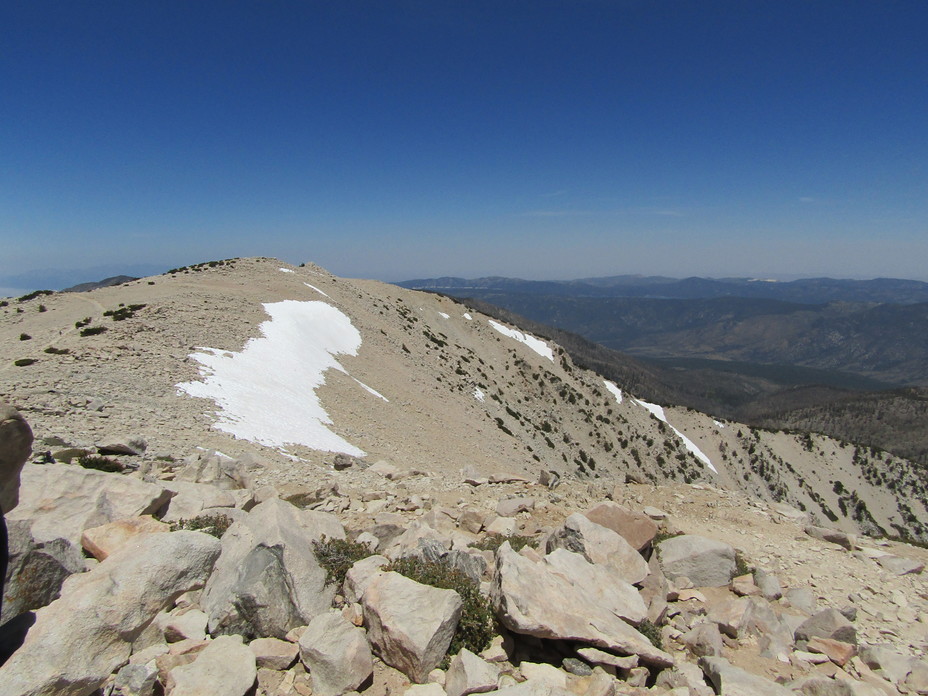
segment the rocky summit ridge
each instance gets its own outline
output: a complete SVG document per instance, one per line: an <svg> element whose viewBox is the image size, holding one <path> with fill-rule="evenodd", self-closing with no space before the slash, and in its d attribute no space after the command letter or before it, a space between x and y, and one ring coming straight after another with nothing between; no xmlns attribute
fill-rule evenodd
<svg viewBox="0 0 928 696"><path fill-rule="evenodd" d="M884 537L925 538L925 479L907 460L818 436L756 430L689 410L646 403L573 364L560 348L474 313L451 300L370 281L340 279L313 265L293 267L272 259L237 259L194 266L92 292L42 295L0 307L0 396L18 408L35 432L33 453L23 471L19 505L8 514L12 555L5 593L0 641L12 654L0 670L0 694L342 694L646 694L833 694L928 693L928 609L923 550ZM347 575L334 577L327 564L334 554Z"/></svg>

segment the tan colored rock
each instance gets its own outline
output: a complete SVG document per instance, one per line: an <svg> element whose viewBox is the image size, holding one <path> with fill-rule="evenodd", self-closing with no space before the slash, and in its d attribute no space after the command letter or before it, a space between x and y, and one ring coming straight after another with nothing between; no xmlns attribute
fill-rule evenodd
<svg viewBox="0 0 928 696"><path fill-rule="evenodd" d="M640 583L649 573L648 565L638 551L616 532L593 522L583 515L576 513L569 516L562 527L558 528L548 539L547 549L549 553L558 548L582 554L592 563L607 567L623 580L631 584Z"/></svg>
<svg viewBox="0 0 928 696"><path fill-rule="evenodd" d="M248 646L255 655L257 667L279 671L287 670L296 660L299 653L299 647L291 642L274 638L259 638L252 641Z"/></svg>
<svg viewBox="0 0 928 696"><path fill-rule="evenodd" d="M634 512L614 502L605 501L582 513L589 519L595 523L610 529L623 537L636 550L641 551L650 545L658 531L658 526L651 518L644 514Z"/></svg>
<svg viewBox="0 0 928 696"><path fill-rule="evenodd" d="M146 535L136 544L116 552L89 572L72 576L65 582L60 599L37 612L37 619L25 642L0 669L0 695L36 696L40 694L87 694L100 687L109 675L129 658L133 642L158 613L182 593L203 585L219 554L219 540L197 532Z"/></svg>
<svg viewBox="0 0 928 696"><path fill-rule="evenodd" d="M735 551L731 546L719 541L696 535L681 535L664 540L657 547L657 552L664 574L672 580L681 576L688 577L695 587L727 586L734 575L736 567Z"/></svg>
<svg viewBox="0 0 928 696"><path fill-rule="evenodd" d="M244 696L254 686L257 676L255 654L243 644L240 636L221 636L210 642L200 653L192 663L176 667L169 672L167 689L170 696L205 696L211 694L221 694L225 696Z"/></svg>
<svg viewBox="0 0 928 696"><path fill-rule="evenodd" d="M94 557L102 561L110 554L144 534L169 532L171 527L149 515L144 516L120 519L97 527L85 529L81 536L81 546Z"/></svg>
<svg viewBox="0 0 928 696"><path fill-rule="evenodd" d="M447 696L466 696L470 694L487 692L496 689L499 675L499 668L495 665L486 661L463 647L452 659L447 672L444 687Z"/></svg>
<svg viewBox="0 0 928 696"><path fill-rule="evenodd" d="M372 653L364 630L353 625L336 612L329 612L313 619L301 637L299 645L300 659L310 672L313 692L316 696L337 696L355 690L369 678L373 670Z"/></svg>
<svg viewBox="0 0 928 696"><path fill-rule="evenodd" d="M496 569L491 590L491 596L502 624L512 632L548 639L574 641L625 655L638 655L642 662L662 667L673 665L673 659L666 653L654 647L647 638L611 612L600 607L590 596L588 592L578 589L544 564L535 563L514 552L508 542L504 542L496 553Z"/></svg>
<svg viewBox="0 0 928 696"><path fill-rule="evenodd" d="M811 652L817 652L825 655L833 662L839 666L843 667L849 660L857 654L857 649L855 645L832 639L815 636L808 640L807 649Z"/></svg>
<svg viewBox="0 0 928 696"><path fill-rule="evenodd" d="M0 401L0 514L9 515L19 502L20 477L22 469L31 453L31 448L33 441L33 433L25 419L18 411L4 401Z"/></svg>
<svg viewBox="0 0 928 696"><path fill-rule="evenodd" d="M413 682L422 683L427 679L429 672L439 664L448 648L461 615L462 601L456 592L423 585L394 572L388 572L375 578L367 587L361 600L370 642L383 661L406 674Z"/></svg>

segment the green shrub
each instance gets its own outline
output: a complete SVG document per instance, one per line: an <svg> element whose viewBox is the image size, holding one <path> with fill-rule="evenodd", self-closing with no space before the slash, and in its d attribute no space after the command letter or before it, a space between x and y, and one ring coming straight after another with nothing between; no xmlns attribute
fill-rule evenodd
<svg viewBox="0 0 928 696"><path fill-rule="evenodd" d="M69 349L62 349L56 348L52 346L48 346L43 352L50 354L62 355L70 353Z"/></svg>
<svg viewBox="0 0 928 696"><path fill-rule="evenodd" d="M84 468L97 470L105 472L116 473L123 471L125 467L117 460L110 459L99 455L85 455L77 458L77 463Z"/></svg>
<svg viewBox="0 0 928 696"><path fill-rule="evenodd" d="M31 335L25 333L21 333L18 340L22 341L31 340Z"/></svg>
<svg viewBox="0 0 928 696"><path fill-rule="evenodd" d="M488 534L487 536L471 544L472 547L481 550L487 550L495 552L504 542L508 541L513 550L517 552L526 546L530 545L534 542L534 538L530 536L514 535L508 536L497 534Z"/></svg>
<svg viewBox="0 0 928 696"><path fill-rule="evenodd" d="M344 580L347 573L354 563L373 554L370 548L365 544L344 539L329 539L323 536L322 540L313 542L313 549L319 563L326 571L326 584L334 584L339 587Z"/></svg>
<svg viewBox="0 0 928 696"><path fill-rule="evenodd" d="M18 359L14 361L14 365L20 367L28 366L33 364L37 361L35 359L27 358L22 359Z"/></svg>
<svg viewBox="0 0 928 696"><path fill-rule="evenodd" d="M34 299L43 295L50 295L54 292L50 290L38 290L17 298L18 302L25 302Z"/></svg>
<svg viewBox="0 0 928 696"><path fill-rule="evenodd" d="M494 616L488 599L480 593L478 584L460 571L445 563L428 561L417 557L407 557L396 561L386 569L397 572L420 583L443 589L451 589L458 593L463 602L461 617L447 654L452 655L457 654L461 648L465 648L477 654L487 647L494 634Z"/></svg>
<svg viewBox="0 0 928 696"><path fill-rule="evenodd" d="M181 519L170 524L170 531L186 530L193 531L199 531L213 536L220 539L234 522L228 515L217 513L219 514L202 515L189 519Z"/></svg>
<svg viewBox="0 0 928 696"><path fill-rule="evenodd" d="M83 319L75 322L75 328L79 329L85 327L91 323L91 317L86 317Z"/></svg>
<svg viewBox="0 0 928 696"><path fill-rule="evenodd" d="M92 327L83 328L80 332L80 336L84 337L97 335L106 332L107 328L103 326L94 326Z"/></svg>
<svg viewBox="0 0 928 696"><path fill-rule="evenodd" d="M645 619L636 629L643 635L659 650L663 650L661 634L659 627L650 621Z"/></svg>

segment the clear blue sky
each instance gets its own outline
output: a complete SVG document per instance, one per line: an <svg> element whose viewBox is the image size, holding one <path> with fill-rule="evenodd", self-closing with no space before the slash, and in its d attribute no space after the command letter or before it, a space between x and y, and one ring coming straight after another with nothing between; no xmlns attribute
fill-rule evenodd
<svg viewBox="0 0 928 696"><path fill-rule="evenodd" d="M8 0L0 8L0 280L37 269L163 268L216 258L262 255L319 263L339 275L396 279L440 275L564 278L609 274L898 276L928 280L928 7L926 0L623 1L595 0L330 1L58 2Z"/></svg>

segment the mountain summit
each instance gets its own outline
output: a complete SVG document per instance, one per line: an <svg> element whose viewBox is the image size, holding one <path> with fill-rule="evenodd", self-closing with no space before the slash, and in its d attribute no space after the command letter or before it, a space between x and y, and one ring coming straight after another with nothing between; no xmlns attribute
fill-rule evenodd
<svg viewBox="0 0 928 696"><path fill-rule="evenodd" d="M188 456L203 448L262 464L258 480L275 484L311 479L339 453L431 472L443 477L545 476L566 480L704 483L801 509L815 522L844 530L928 540L926 484L908 460L816 435L767 431L718 420L686 408L648 403L594 373L577 367L559 346L472 311L452 299L367 280L340 279L312 264L294 268L274 259L252 258L200 264L86 293L58 293L12 302L0 310L0 396L18 407L49 447L64 435L91 443L135 437L147 441L146 457Z"/></svg>

